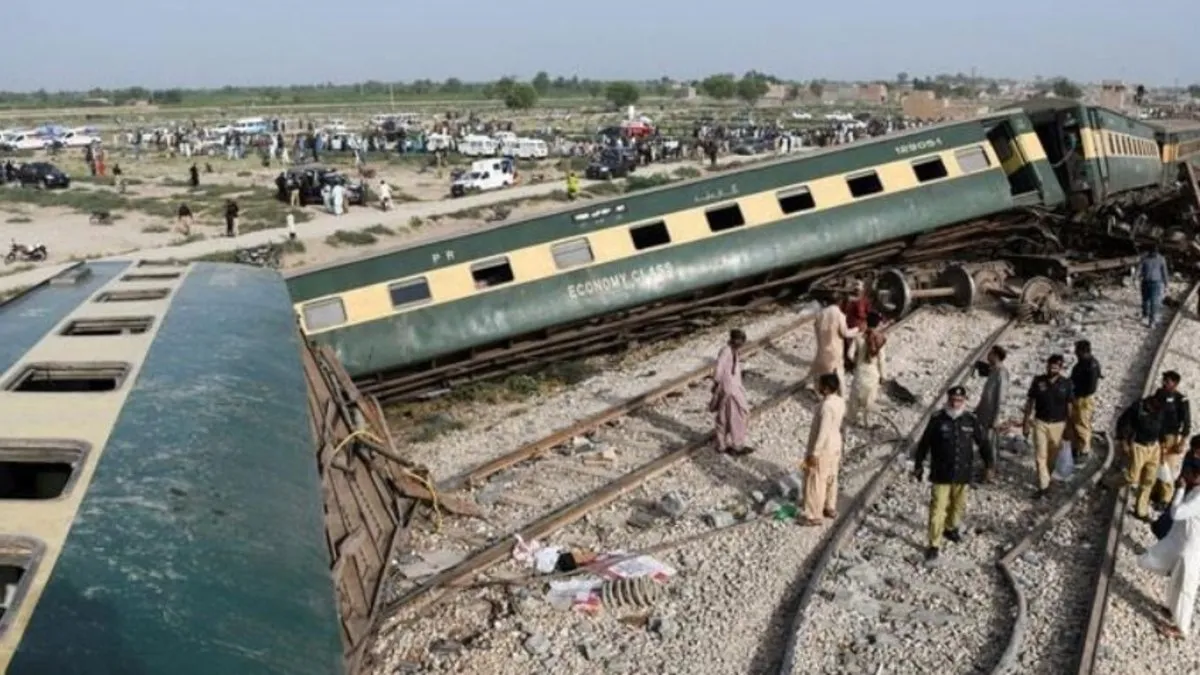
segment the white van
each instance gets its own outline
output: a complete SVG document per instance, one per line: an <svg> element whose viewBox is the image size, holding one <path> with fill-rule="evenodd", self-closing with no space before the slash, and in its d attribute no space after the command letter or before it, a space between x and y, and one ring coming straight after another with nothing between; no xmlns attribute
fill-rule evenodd
<svg viewBox="0 0 1200 675"><path fill-rule="evenodd" d="M478 135L467 135L458 144L459 153L469 157L491 157L497 154L498 146L497 142L490 137Z"/></svg>
<svg viewBox="0 0 1200 675"><path fill-rule="evenodd" d="M540 139L526 138L517 138L510 152L506 153L521 159L540 159L548 157L549 153L549 148L546 142Z"/></svg>
<svg viewBox="0 0 1200 675"><path fill-rule="evenodd" d="M474 192L480 192L501 189L512 185L515 181L515 168L510 160L504 159L474 161L470 169L451 184L451 197L458 197Z"/></svg>

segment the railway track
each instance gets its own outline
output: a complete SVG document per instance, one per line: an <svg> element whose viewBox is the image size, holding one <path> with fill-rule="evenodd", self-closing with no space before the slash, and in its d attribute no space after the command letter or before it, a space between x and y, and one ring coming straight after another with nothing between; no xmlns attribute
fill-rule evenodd
<svg viewBox="0 0 1200 675"><path fill-rule="evenodd" d="M1156 605L1163 602L1165 583L1147 583L1149 576L1136 567L1136 554L1155 539L1146 536L1147 527L1128 517L1135 492L1127 487L1112 492L1098 507L1107 524L1094 590L1090 598L1087 628L1074 671L1080 674L1133 672L1119 664L1121 647L1137 652L1151 640L1157 645L1163 641L1152 638L1153 623L1146 615L1153 616L1157 609ZM1157 388L1162 370L1174 369L1192 376L1197 372L1190 345L1176 343L1180 332L1195 328L1197 316L1193 313L1200 291L1199 281L1184 296L1166 328L1140 392L1142 396L1150 395ZM1194 659L1186 655L1176 673L1195 666ZM1114 613L1114 604L1119 618L1118 629L1109 628L1110 614ZM1113 589L1122 585L1129 591L1118 595ZM1161 659L1155 659L1169 670L1176 670ZM1134 600L1136 590L1141 592L1141 602ZM1136 616L1139 603L1144 614ZM1140 532L1129 532L1132 527L1140 527ZM1118 571L1117 563L1120 558L1124 564ZM1178 342L1188 342L1191 336L1186 336ZM1178 658L1180 650L1176 647L1174 656ZM1111 649L1102 649L1111 641Z"/></svg>
<svg viewBox="0 0 1200 675"><path fill-rule="evenodd" d="M676 447L608 483L534 519L462 561L394 599L390 611L393 615L425 617L424 631L406 621L405 635L427 634L438 625L431 617L442 612L429 604L473 584L478 574L506 561L510 556L516 530L527 540L551 535L573 541L588 537L605 521L622 520L630 501L653 501L663 492L682 494L696 501L719 499L694 493L695 483L712 480L728 493L727 484L740 484L742 496L757 484L746 483L744 474L755 473L768 484L778 477L778 465L764 458L773 456L769 448L745 460L728 460L698 452L708 446L708 433ZM889 330L894 335L907 334L907 342L895 342L896 359L918 364L913 372L904 372L906 384L911 384L909 377L916 378L924 388L943 388L948 363L955 362L978 341L949 340L934 349L921 337L961 321L961 313L946 315L934 309L930 312L919 310ZM751 427L804 427L812 401L796 401L795 393L807 362L771 367L775 385L754 407L756 418ZM545 452L625 413L616 407L577 426L522 448L492 463L443 482L446 487L471 485ZM880 459L880 450L896 439L890 429L880 429L868 433L850 432L847 443L856 449L847 453L843 473L848 493L858 488ZM622 531L621 545L634 551L663 545L652 529ZM821 532L787 526L801 556L815 547ZM672 535L705 537L708 527L695 523L676 520L670 524ZM772 541L766 520L754 519L737 526L755 528ZM670 411L651 412L659 424L678 417ZM669 398L666 386L643 398L650 400ZM747 361L748 371L762 367L761 356ZM629 417L616 431L623 435L631 433ZM774 623L768 606L762 611L764 625ZM747 661L759 658L752 645L743 656ZM987 317L984 326L1000 325L1002 319ZM799 342L792 349L799 352L813 347ZM702 412L698 418L707 432L708 416ZM673 383L677 389L686 386L684 376ZM796 452L795 441L786 447L790 454ZM646 481L655 478L652 493ZM689 373L698 379L708 372ZM978 325L972 334L982 335ZM755 386L747 375L748 388ZM692 474L686 481L680 474ZM692 457L697 462L681 462ZM778 445L764 440L766 446ZM785 327L796 331L797 325Z"/></svg>
<svg viewBox="0 0 1200 675"><path fill-rule="evenodd" d="M939 669L962 673L1062 673L1074 668L1083 639L1082 618L1087 616L1088 584L1079 582L1099 569L1098 546L1089 548L1104 520L1104 494L1093 489L1112 462L1113 449L1103 440L1093 458L1041 503L1030 498L1034 484L1030 453L998 452L998 483L974 488L970 494L962 544L944 543L941 564L931 569L921 564L928 494L926 486L896 475L910 464L880 475L881 486L858 502L855 516L845 522L815 568L796 612L796 629L781 673L828 672L927 672ZM1068 352L1074 339L1091 337L1078 328L1121 320L1115 312L1129 312L1123 302L1099 299L1069 307L1075 326L1018 328L1002 340L1010 349L1009 370L1014 374L1006 410L1019 410L1032 375L1038 372L1051 352ZM1122 386L1123 391L1109 396L1096 411L1102 425L1154 378L1167 346L1153 331L1140 341L1116 334L1106 342L1093 338L1094 348L1107 369L1105 384ZM1090 320L1081 319L1082 307L1091 310Z"/></svg>

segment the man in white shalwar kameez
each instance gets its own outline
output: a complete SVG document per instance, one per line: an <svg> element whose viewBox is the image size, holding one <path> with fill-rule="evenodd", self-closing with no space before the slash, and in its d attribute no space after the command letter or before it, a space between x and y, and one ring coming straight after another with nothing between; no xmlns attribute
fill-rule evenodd
<svg viewBox="0 0 1200 675"><path fill-rule="evenodd" d="M1173 521L1169 534L1139 558L1139 566L1159 574L1170 576L1166 609L1169 613L1170 623L1160 624L1159 631L1166 636L1178 639L1187 637L1190 631L1197 591L1200 586L1200 490L1194 489L1200 481L1200 461L1189 458L1183 468L1170 509Z"/></svg>
<svg viewBox="0 0 1200 675"><path fill-rule="evenodd" d="M844 340L857 337L859 333L858 329L848 329L846 318L838 303L841 298L833 297L817 315L814 321L814 331L817 343L817 348L807 377L811 388L815 388L817 379L823 374L836 374L841 387L838 392L839 396L844 396L845 386Z"/></svg>

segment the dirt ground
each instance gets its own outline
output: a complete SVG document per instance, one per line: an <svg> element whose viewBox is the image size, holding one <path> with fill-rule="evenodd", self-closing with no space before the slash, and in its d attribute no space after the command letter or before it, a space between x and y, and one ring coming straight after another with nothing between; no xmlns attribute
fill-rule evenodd
<svg viewBox="0 0 1200 675"><path fill-rule="evenodd" d="M218 236L223 232L223 206L226 199L236 198L241 208L241 232L283 226L291 210L303 239L303 224L333 218L316 205L294 210L274 198L274 181L282 167L276 162L265 168L257 157L231 161L222 156L194 159L201 172L199 191L188 187L188 170L193 160L147 152L140 158L113 152L108 166L120 165L125 190L119 190L112 177L90 177L80 151L64 151L48 159L72 176L72 186L66 190L40 190L10 186L0 189L0 242L42 243L50 250L47 264L121 254L141 249L167 246ZM374 242L363 236L353 242L306 240L303 254L286 256L286 266L311 265L398 245L414 239L465 231L481 226L490 213L468 212L462 218L446 217L411 223L404 227L376 228ZM382 179L391 184L396 202L435 201L448 197L449 166L440 177L426 159L414 156L369 161L366 168L375 173L366 182L374 187ZM523 176L532 181L563 181L565 174L561 161L546 160L534 163L520 162ZM515 206L509 217L520 217L558 206L552 201L529 201ZM175 221L179 204L186 202L195 214L195 225L188 231ZM347 157L322 157L322 165L338 167L350 175L357 175ZM95 212L108 212L112 220L106 224L90 222Z"/></svg>

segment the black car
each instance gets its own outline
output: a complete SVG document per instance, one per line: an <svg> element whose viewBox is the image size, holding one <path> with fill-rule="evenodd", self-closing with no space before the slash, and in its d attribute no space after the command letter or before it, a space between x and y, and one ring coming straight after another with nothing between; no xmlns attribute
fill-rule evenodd
<svg viewBox="0 0 1200 675"><path fill-rule="evenodd" d="M300 188L299 198L300 206L323 203L322 188L326 186L343 185L346 191L346 200L349 205L366 205L366 192L362 183L352 183L346 176L331 167L295 167L279 174L275 181L277 188L277 198L288 203L290 190L295 186Z"/></svg>
<svg viewBox="0 0 1200 675"><path fill-rule="evenodd" d="M600 180L619 178L625 177L636 169L637 162L636 158L632 153L615 149L606 149L585 168L585 177L589 179Z"/></svg>
<svg viewBox="0 0 1200 675"><path fill-rule="evenodd" d="M22 186L33 185L47 189L56 188L67 188L70 184L70 177L52 164L45 162L34 162L21 165L16 171L16 179Z"/></svg>

